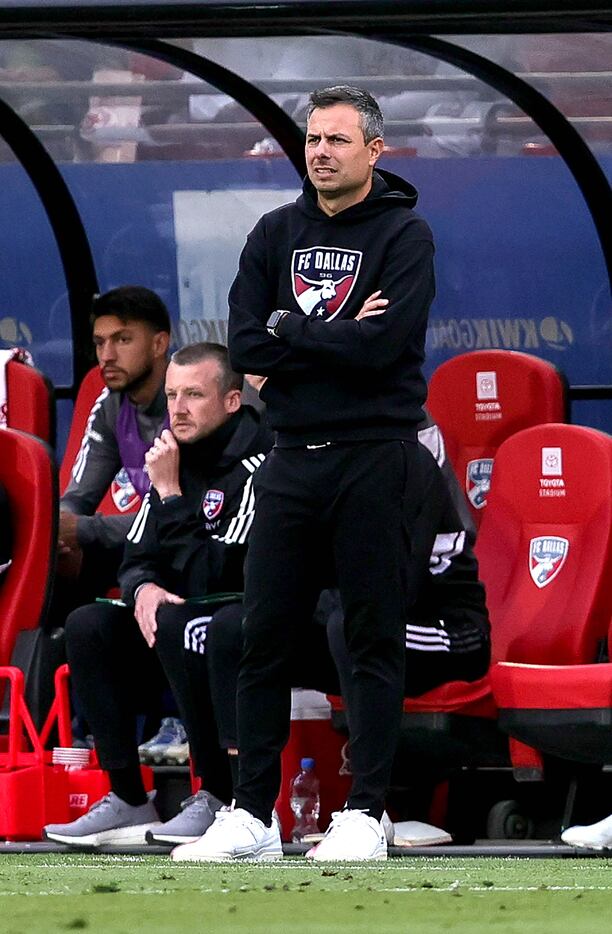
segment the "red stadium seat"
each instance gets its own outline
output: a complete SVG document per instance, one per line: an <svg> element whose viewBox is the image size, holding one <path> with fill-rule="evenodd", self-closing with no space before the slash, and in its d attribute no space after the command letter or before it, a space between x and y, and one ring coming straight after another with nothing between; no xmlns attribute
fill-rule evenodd
<svg viewBox="0 0 612 934"><path fill-rule="evenodd" d="M532 427L506 440L498 451L489 502L476 546L491 619L494 666L490 675L474 683L452 682L404 703L403 736L409 752L408 765L416 759L420 769L433 761L472 766L512 764L518 779L543 778L543 753L578 763L612 763L612 663L598 663L612 637L612 438L591 429L559 423ZM333 699L334 708L341 711L341 701ZM503 732L510 734L510 742L503 742Z"/></svg>
<svg viewBox="0 0 612 934"><path fill-rule="evenodd" d="M84 434L93 408L102 394L107 392L99 367L95 366L85 375L76 397L70 431L60 470L60 489L63 494L69 482L73 466L80 449ZM98 506L98 512L105 515L126 514L135 512L140 508L141 498L130 486L132 492L127 500L124 494L125 484L122 478L118 475Z"/></svg>
<svg viewBox="0 0 612 934"><path fill-rule="evenodd" d="M605 656L612 614L612 437L588 428L554 424L530 428L505 441L497 454L490 499L477 544L482 577L486 584L492 625L494 655L498 663L492 668L491 684L499 708L499 726L516 739L546 753L577 762L612 762L612 664L597 662Z"/></svg>
<svg viewBox="0 0 612 934"><path fill-rule="evenodd" d="M33 434L53 447L55 441L55 403L52 385L40 371L18 360L10 360L6 366L7 420L8 427Z"/></svg>
<svg viewBox="0 0 612 934"><path fill-rule="evenodd" d="M465 491L475 523L479 526L486 503L494 457L501 443L517 431L542 423L567 421L567 389L564 377L554 366L534 356L512 351L492 350L470 352L453 358L436 369L430 380L427 407L440 428L445 440L448 456Z"/></svg>
<svg viewBox="0 0 612 934"><path fill-rule="evenodd" d="M57 524L57 477L51 452L47 445L38 439L12 429L0 431L0 481L7 493L10 508L13 537L12 562L4 576L0 588L0 665L8 665L19 632L36 629L44 618L49 602L56 556Z"/></svg>

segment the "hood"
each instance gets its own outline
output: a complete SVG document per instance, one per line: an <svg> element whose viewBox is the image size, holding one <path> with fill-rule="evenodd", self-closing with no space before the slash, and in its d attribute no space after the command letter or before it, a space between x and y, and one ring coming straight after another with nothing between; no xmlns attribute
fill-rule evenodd
<svg viewBox="0 0 612 934"><path fill-rule="evenodd" d="M331 217L323 213L317 205L317 192L307 176L304 181L302 193L298 198L296 203L299 209L310 217L325 217L331 222L339 223L352 222L357 218L364 218L372 216L388 209L392 205L402 208L413 209L418 201L418 192L412 184L399 176L382 169L376 169L373 173L373 180L372 189L364 200Z"/></svg>

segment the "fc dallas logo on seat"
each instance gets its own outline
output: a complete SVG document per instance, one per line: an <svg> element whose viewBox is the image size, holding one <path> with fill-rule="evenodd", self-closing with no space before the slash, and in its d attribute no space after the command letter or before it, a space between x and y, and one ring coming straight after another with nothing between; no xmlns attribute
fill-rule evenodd
<svg viewBox="0 0 612 934"><path fill-rule="evenodd" d="M529 567L531 576L537 587L541 589L549 584L556 578L564 564L569 550L569 540L556 536L540 536L531 539L529 549Z"/></svg>
<svg viewBox="0 0 612 934"><path fill-rule="evenodd" d="M313 247L308 249L294 251L292 259L292 285L295 298L305 315L328 321L337 316L346 303L357 279L363 253L357 251L339 248L321 247Z"/></svg>

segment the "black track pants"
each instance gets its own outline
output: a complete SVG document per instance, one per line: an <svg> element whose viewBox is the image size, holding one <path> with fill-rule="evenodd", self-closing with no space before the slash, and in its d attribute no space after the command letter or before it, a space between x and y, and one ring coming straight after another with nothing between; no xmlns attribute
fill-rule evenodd
<svg viewBox="0 0 612 934"><path fill-rule="evenodd" d="M280 783L280 754L288 736L292 650L306 638L320 588L335 578L341 594L346 641L351 663L352 687L348 713L353 781L348 807L368 809L373 816L380 817L397 743L404 690L404 627L433 544L447 487L429 451L415 443L397 441L328 446L314 449L274 449L255 476L256 512L249 542L245 589L244 651L238 685L237 715L240 756L240 775L236 804L268 823Z"/></svg>
<svg viewBox="0 0 612 934"><path fill-rule="evenodd" d="M66 624L67 654L74 686L84 715L91 727L101 765L105 769L125 768L138 762L136 735L136 715L159 709L161 693L169 682L188 736L195 773L202 779L203 787L225 802L231 800L231 778L227 754L220 747L210 699L205 654L184 650L186 629L192 622L205 637L207 617L192 606L163 605L158 612L157 648L149 650L130 609L105 604L89 604L71 613Z"/></svg>
<svg viewBox="0 0 612 934"><path fill-rule="evenodd" d="M207 656L210 688L221 747L226 748L238 747L236 720L236 695L243 645L243 605L234 604L217 611L208 628L207 645ZM292 686L317 690L324 693L337 694L341 691L335 663L329 649L327 630L321 617L309 622L307 633L301 646L293 651L290 666Z"/></svg>

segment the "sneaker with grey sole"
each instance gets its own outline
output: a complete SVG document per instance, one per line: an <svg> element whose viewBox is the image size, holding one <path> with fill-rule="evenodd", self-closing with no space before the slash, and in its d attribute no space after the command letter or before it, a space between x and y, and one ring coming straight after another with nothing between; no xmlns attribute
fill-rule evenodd
<svg viewBox="0 0 612 934"><path fill-rule="evenodd" d="M93 804L87 812L75 821L62 824L48 824L43 830L44 839L81 847L94 847L104 845L144 845L147 831L162 823L153 802L155 791L148 793L148 799L145 804L138 806L129 805L112 792Z"/></svg>
<svg viewBox="0 0 612 934"><path fill-rule="evenodd" d="M244 861L264 861L282 859L283 853L278 824L273 818L269 827L245 810L224 808L217 812L214 822L202 837L191 843L180 845L171 851L171 860L179 862Z"/></svg>
<svg viewBox="0 0 612 934"><path fill-rule="evenodd" d="M181 809L176 816L154 829L147 831L146 836L147 844L165 844L172 845L193 842L203 835L214 822L216 812L225 806L219 799L202 789L181 803Z"/></svg>

